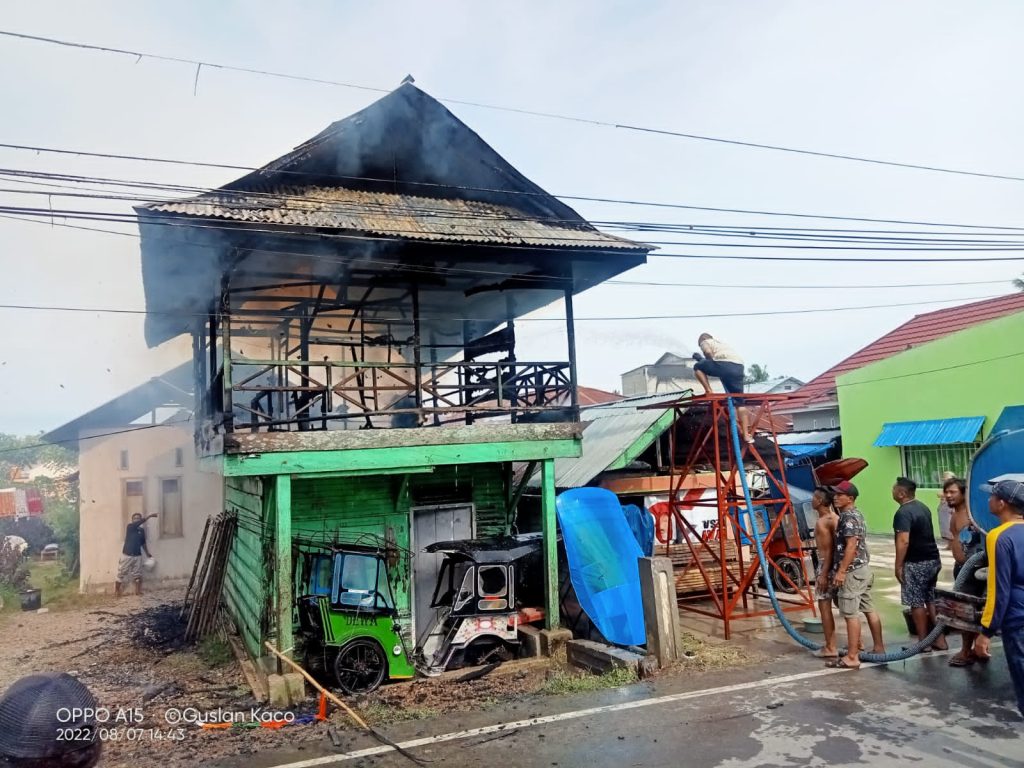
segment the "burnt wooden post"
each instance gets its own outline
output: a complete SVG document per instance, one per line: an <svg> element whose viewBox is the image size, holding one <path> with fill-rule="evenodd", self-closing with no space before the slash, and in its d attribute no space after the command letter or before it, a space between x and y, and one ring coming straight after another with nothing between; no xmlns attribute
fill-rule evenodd
<svg viewBox="0 0 1024 768"><path fill-rule="evenodd" d="M231 369L231 358L232 352L231 339L230 296L225 279L223 286L221 302L221 326L223 381L223 402L226 431L234 432L234 420L233 397Z"/></svg>
<svg viewBox="0 0 1024 768"><path fill-rule="evenodd" d="M278 645L283 654L292 655L294 642L292 621L293 609L292 581L293 577L292 558L291 493L291 475L277 475L275 479L275 553L276 567L274 575L274 585L276 597Z"/></svg>
<svg viewBox="0 0 1024 768"><path fill-rule="evenodd" d="M418 414L418 426L422 426L424 422L422 391L422 370L421 327L419 293L419 284L414 282L411 293L413 317L413 334L414 378L415 386L414 399Z"/></svg>
<svg viewBox="0 0 1024 768"><path fill-rule="evenodd" d="M570 390L570 401L573 421L579 421L579 409L576 352L572 284L571 280L565 290L565 300L567 331L567 341L569 360Z"/></svg>

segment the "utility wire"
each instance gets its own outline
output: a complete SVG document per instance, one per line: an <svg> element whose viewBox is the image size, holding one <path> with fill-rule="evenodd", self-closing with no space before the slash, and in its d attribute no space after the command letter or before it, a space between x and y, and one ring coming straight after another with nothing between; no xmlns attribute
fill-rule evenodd
<svg viewBox="0 0 1024 768"><path fill-rule="evenodd" d="M837 153L711 136L581 117L550 112L510 107L481 102L441 97L441 102L504 112L657 135L823 158L865 163L875 165L999 180L1024 181L1024 177L880 159L842 153ZM217 69L381 93L390 93L389 89L287 73L230 65L195 59L157 54L0 30L0 36L84 50L130 56L138 61L144 58L196 66L195 80L197 84L201 68Z"/></svg>
<svg viewBox="0 0 1024 768"><path fill-rule="evenodd" d="M560 194L433 183L429 182L401 181L402 185L407 186L477 192L496 193L506 195L543 198L552 197L564 200L721 213L733 213L764 216L920 226L940 226L971 229L996 229L1012 231L1024 231L1024 227L991 225L946 223L905 219L890 219L758 210L694 205L591 196ZM0 143L0 148L28 151L38 153L49 153L176 165L217 168L251 172L263 169L257 167L122 154L107 153L7 143ZM332 179L366 182L381 182L394 185L394 179L326 174L311 174L307 172L283 170L273 170L274 176L313 176L319 179Z"/></svg>
<svg viewBox="0 0 1024 768"><path fill-rule="evenodd" d="M878 382L908 378L916 376L943 372L1000 360L1012 358L1024 355L1024 351L1021 351L964 363L952 365L944 365L943 367L903 374L845 383L840 384L837 380L836 385L840 387L849 387Z"/></svg>
<svg viewBox="0 0 1024 768"><path fill-rule="evenodd" d="M759 290L812 289L818 290L831 289L889 289L947 287L982 285L1008 285L1017 277L1013 275L1000 280L968 281L957 280L927 283L817 284L734 284L657 281L638 281L611 279L603 281L600 285L612 285L722 289L755 289ZM403 265L403 270L432 274L439 272L446 274L469 274L476 275L487 274L513 281L531 281L548 278L554 281L565 280L560 276L547 274L515 275L500 271L451 267ZM53 226L139 239L138 233L70 224L63 222L50 222L36 217L28 218L0 213L0 219L4 219L46 226ZM302 252L259 249L254 253L322 257ZM394 266L394 262L361 257L357 261ZM211 245L196 244L192 247L216 247ZM347 262L338 258L335 263L341 264Z"/></svg>
<svg viewBox="0 0 1024 768"><path fill-rule="evenodd" d="M82 436L68 439L37 443L14 448L0 449L0 455L15 453L20 451L46 447L54 445L77 443L81 441L101 438L167 426L186 424L192 421L192 415L188 419L165 422L158 424L141 425L118 430Z"/></svg>
<svg viewBox="0 0 1024 768"><path fill-rule="evenodd" d="M643 247L637 242L637 248L616 247L606 241L538 236L535 244L514 244L489 242L471 234L454 234L463 240L432 240L425 236L452 237L452 233L417 230L388 230L392 234L360 235L317 232L314 236L320 240L406 242L410 239L452 247L487 248L538 253L576 254L589 257L617 252L626 255L636 255ZM807 256L668 253L647 253L646 258L658 258L766 261L872 263L932 263L1024 261L1024 256L974 256L967 258L864 257L856 256L831 257ZM261 222L263 228L252 227L251 222L217 218L213 216L195 216L163 213L145 217L144 224L281 236L296 235L310 237L308 225ZM674 242L670 244L688 247L726 247L777 250L836 250L840 251L985 253L1024 251L1024 244L1017 247L941 247L798 245L778 245L767 243L744 243ZM61 217L76 220L137 224L137 215L85 210L0 206L0 213L47 218Z"/></svg>
<svg viewBox="0 0 1024 768"><path fill-rule="evenodd" d="M575 322L610 321L638 321L777 316L855 311L938 304L981 301L1000 297L1000 294L907 302L852 306L837 306L783 310L772 310L726 313L707 313L668 315L574 317ZM195 313L102 307L77 307L53 305L0 304L0 309L35 311L52 311L82 313L101 313L206 318L213 316L230 319L242 325L250 321L250 317L216 313ZM422 321L475 321L488 322L494 319L485 317L433 316L420 315ZM289 319L297 317L294 313L284 313L278 310L266 310L251 319L279 317ZM527 322L565 322L565 317L536 318L522 317L516 319L516 323ZM395 322L413 322L409 317L375 317L365 319L374 323ZM332 311L345 311L348 307L342 307Z"/></svg>

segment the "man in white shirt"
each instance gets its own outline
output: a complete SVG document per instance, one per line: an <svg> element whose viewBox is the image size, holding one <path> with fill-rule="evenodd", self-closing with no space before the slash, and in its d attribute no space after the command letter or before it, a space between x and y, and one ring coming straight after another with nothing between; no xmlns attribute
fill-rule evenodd
<svg viewBox="0 0 1024 768"><path fill-rule="evenodd" d="M745 367L743 359L727 344L714 338L710 333L702 333L697 342L704 355L694 354L695 361L694 372L699 383L703 386L705 396L713 393L708 377L713 376L719 379L728 394L742 394L744 390ZM749 424L749 410L741 405L742 399L737 397L737 416L742 437L748 443L754 443Z"/></svg>

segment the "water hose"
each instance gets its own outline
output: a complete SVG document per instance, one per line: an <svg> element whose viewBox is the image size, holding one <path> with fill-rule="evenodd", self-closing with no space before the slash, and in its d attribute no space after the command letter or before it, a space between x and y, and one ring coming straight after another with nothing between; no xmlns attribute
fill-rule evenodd
<svg viewBox="0 0 1024 768"><path fill-rule="evenodd" d="M751 535L764 577L765 585L775 613L780 623L793 640L809 650L816 651L823 647L823 643L807 638L795 629L786 617L775 591L768 559L765 554L754 516L752 499L745 472L741 465L740 478ZM939 621L931 632L923 639L903 650L879 654L867 652L860 652L859 657L861 661L873 663L887 663L907 659L930 647L944 630L945 624ZM967 560L954 584L953 591L961 591L973 574L977 564L985 557L985 552L979 552ZM736 457L741 457L742 453L737 426L736 412L733 397L727 397L731 438ZM839 649L840 656L844 656L848 649Z"/></svg>

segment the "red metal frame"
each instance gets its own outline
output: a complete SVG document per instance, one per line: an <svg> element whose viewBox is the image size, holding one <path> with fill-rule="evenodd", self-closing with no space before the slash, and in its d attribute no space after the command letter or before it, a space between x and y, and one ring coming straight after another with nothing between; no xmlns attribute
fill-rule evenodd
<svg viewBox="0 0 1024 768"><path fill-rule="evenodd" d="M806 569L803 547L798 536L795 548L790 548L783 529L781 542L776 539L787 517L794 530L798 530L796 515L785 482L785 465L777 443L771 411L772 403L788 399L779 395L743 394L741 403L751 411L750 424L767 424L762 431L771 437L782 485L775 481L766 462L753 444L742 443L740 457L735 454L729 426L728 397L722 393L682 399L672 404L675 416L670 435L671 476L669 502L678 530L682 532L683 543L673 546L688 546L693 560L686 570L696 567L704 579L714 610L688 604L693 598L679 599L680 608L723 621L725 639L729 639L732 619L774 615L774 609L751 607L751 600L767 597L756 591L756 578L761 565L755 556L744 562L741 538L753 535L741 519L746 505L741 491L737 490L739 472L748 469L764 469L769 478L769 495L756 500L759 505L771 505L779 510L764 537L764 546L771 568L796 591L792 597L780 598L785 611L815 610L813 581ZM687 502L693 506L717 506L717 541L708 541L682 514L684 480L699 467L711 467L715 476L716 498L714 502ZM691 444L685 461L681 466L676 463L676 435L681 415L703 411L703 421ZM800 563L803 586L794 583L777 565L775 558L783 553ZM736 542L736 559L730 561L727 552L729 538ZM701 553L710 554L711 564L702 563ZM670 542L665 545L667 555L674 543ZM721 586L715 584L717 574L721 576Z"/></svg>

